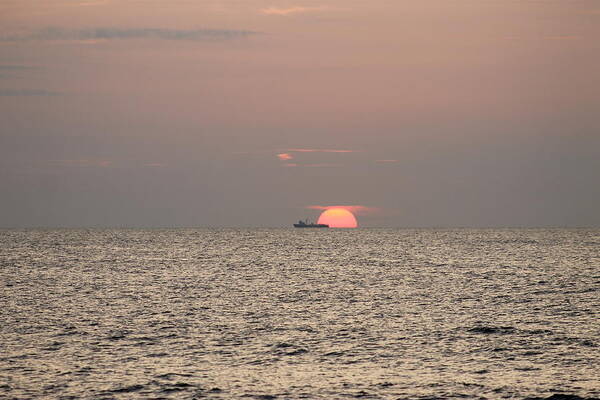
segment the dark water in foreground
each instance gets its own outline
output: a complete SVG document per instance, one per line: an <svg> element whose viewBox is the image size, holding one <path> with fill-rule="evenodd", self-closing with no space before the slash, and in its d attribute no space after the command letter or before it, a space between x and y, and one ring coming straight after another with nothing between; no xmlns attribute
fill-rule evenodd
<svg viewBox="0 0 600 400"><path fill-rule="evenodd" d="M310 399L376 398L393 399L446 398L510 398L547 397L557 392L600 398L600 230L304 230L282 229L246 230L180 230L56 230L0 231L0 398L205 398Z"/></svg>

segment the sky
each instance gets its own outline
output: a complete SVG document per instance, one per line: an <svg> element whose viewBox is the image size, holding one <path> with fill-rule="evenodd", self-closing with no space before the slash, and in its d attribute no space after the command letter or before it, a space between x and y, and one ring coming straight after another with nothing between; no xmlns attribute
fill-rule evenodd
<svg viewBox="0 0 600 400"><path fill-rule="evenodd" d="M352 208L362 227L600 227L600 0L323 0L0 0L0 227L284 227L307 217L315 221L322 210L335 204Z"/></svg>

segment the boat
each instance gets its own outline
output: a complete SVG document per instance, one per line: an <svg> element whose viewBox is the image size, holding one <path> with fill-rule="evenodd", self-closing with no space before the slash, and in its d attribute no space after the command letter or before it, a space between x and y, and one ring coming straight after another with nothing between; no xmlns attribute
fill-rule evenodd
<svg viewBox="0 0 600 400"><path fill-rule="evenodd" d="M295 223L292 225L296 228L329 228L329 224L320 224L310 223L307 218L306 222L301 220L297 222L299 223Z"/></svg>

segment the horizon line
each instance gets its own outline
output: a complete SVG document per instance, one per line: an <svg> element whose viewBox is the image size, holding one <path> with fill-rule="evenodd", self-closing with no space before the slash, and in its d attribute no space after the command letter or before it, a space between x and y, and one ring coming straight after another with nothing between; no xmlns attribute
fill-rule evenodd
<svg viewBox="0 0 600 400"><path fill-rule="evenodd" d="M20 227L16 226L0 226L0 230L154 230L197 229L294 229L293 226L213 226L209 225L169 226L119 226L98 225L94 226L24 226ZM438 226L432 225L412 226L359 226L356 228L329 228L333 229L404 229L408 230L417 229L462 230L467 229L481 230L500 229L596 229L600 230L600 225L568 225L564 226L556 225L549 225L545 226L541 225L520 226L512 225L484 226L460 226L442 225Z"/></svg>

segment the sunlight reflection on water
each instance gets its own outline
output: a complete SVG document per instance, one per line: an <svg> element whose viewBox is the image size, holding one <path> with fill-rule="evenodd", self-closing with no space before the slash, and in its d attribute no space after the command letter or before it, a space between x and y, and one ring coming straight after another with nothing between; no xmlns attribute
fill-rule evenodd
<svg viewBox="0 0 600 400"><path fill-rule="evenodd" d="M599 396L600 354L598 347L600 292L600 230L409 230L177 229L165 230L0 230L1 312L0 396L23 398L73 396L86 398L119 397L227 398L249 396L260 398L425 398L430 397L499 398L545 396L559 391L586 396Z"/></svg>

